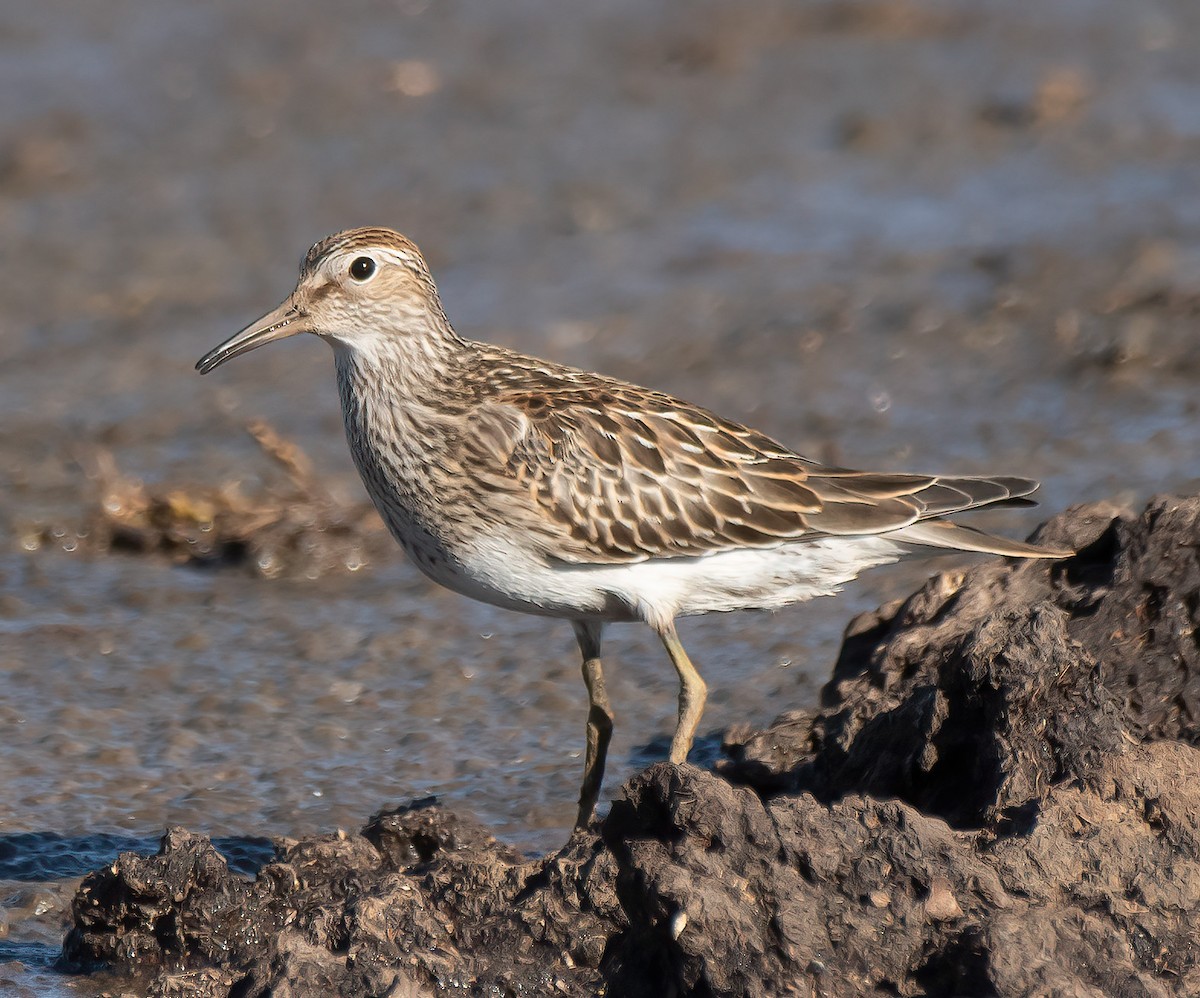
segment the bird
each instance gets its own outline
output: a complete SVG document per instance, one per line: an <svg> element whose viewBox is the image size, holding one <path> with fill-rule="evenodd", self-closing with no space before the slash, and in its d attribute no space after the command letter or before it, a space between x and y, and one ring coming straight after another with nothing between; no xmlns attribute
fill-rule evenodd
<svg viewBox="0 0 1200 998"><path fill-rule="evenodd" d="M575 825L585 829L595 816L614 720L600 660L602 631L609 622L643 622L657 632L679 680L678 709L668 758L684 765L704 708L708 688L676 633L677 618L720 611L771 609L837 592L862 571L923 551L954 550L1023 558L1063 558L1072 552L996 537L946 518L985 505L1026 504L1039 483L1026 478L856 471L812 461L765 434L662 392L458 336L447 317L429 267L415 243L388 227L348 229L315 243L303 258L296 287L281 304L210 351L195 365L202 374L261 346L301 333L315 334L332 347L348 446L363 484L390 533L420 570L443 587L498 607L570 621L577 639L588 698L584 768Z"/></svg>

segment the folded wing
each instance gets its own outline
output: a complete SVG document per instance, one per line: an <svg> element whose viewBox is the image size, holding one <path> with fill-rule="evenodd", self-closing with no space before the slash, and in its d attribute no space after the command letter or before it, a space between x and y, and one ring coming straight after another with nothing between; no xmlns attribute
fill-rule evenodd
<svg viewBox="0 0 1200 998"><path fill-rule="evenodd" d="M629 563L661 557L695 557L738 548L766 548L817 536L883 534L916 544L1023 556L1057 554L936 519L963 510L1020 500L1038 487L1036 481L1007 477L985 478L869 473L826 467L799 456L768 437L679 400L597 377L577 375L570 383L498 393L476 410L471 433L464 441L464 458L478 475L510 492L513 481L527 488L533 523L549 535L572 538L573 545L555 544L555 558L578 563Z"/></svg>

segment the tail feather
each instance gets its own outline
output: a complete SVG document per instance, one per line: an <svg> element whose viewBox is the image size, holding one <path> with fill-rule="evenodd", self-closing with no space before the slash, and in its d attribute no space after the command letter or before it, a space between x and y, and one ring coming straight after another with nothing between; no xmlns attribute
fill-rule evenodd
<svg viewBox="0 0 1200 998"><path fill-rule="evenodd" d="M1065 549L1047 548L991 535L972 527L943 520L934 519L917 522L891 532L886 536L895 540L932 547L985 553L1011 557L1058 559L1069 557L1075 553Z"/></svg>

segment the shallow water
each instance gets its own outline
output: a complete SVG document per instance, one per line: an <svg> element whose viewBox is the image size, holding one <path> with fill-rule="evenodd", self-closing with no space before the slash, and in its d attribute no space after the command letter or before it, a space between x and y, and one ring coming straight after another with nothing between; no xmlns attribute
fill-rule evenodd
<svg viewBox="0 0 1200 998"><path fill-rule="evenodd" d="M287 294L302 250L328 231L370 221L404 228L426 251L459 332L668 390L750 423L822 460L892 469L1026 474L1043 479L1043 511L1004 511L978 523L1017 535L1072 502L1195 490L1200 483L1195 326L1200 287L1199 7L1185 0L1150 5L953 3L758 4L754 16L718 5L612 3L583 13L549 4L241 5L229 2L173 8L129 1L100 13L63 2L6 11L0 27L0 214L4 311L0 327L0 763L0 984L32 995L70 985L49 970L76 877L128 845L147 848L170 822L238 840L355 827L382 805L433 792L531 850L558 843L574 815L585 701L569 627L490 609L432 587L395 553L351 575L276 580L68 550L95 492L84 471L102 448L127 472L169 486L257 480L267 471L243 424L262 415L311 455L335 497L362 498L343 442L328 352L315 340L278 345L199 379L194 359ZM841 597L771 615L736 615L685 622L681 635L710 682L705 734L814 701L852 614L912 590L931 570L970 562L942 559L875 572ZM664 752L674 711L672 669L646 628L615 627L606 638L610 693L619 716L607 789ZM46 525L62 531L58 543L32 544Z"/></svg>

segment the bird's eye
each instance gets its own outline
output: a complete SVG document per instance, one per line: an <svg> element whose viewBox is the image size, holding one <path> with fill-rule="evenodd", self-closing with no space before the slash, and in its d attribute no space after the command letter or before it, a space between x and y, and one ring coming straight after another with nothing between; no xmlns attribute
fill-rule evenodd
<svg viewBox="0 0 1200 998"><path fill-rule="evenodd" d="M362 282L367 280L375 274L376 270L376 263L372 258L365 256L360 256L352 261L349 268L349 274L356 281Z"/></svg>

